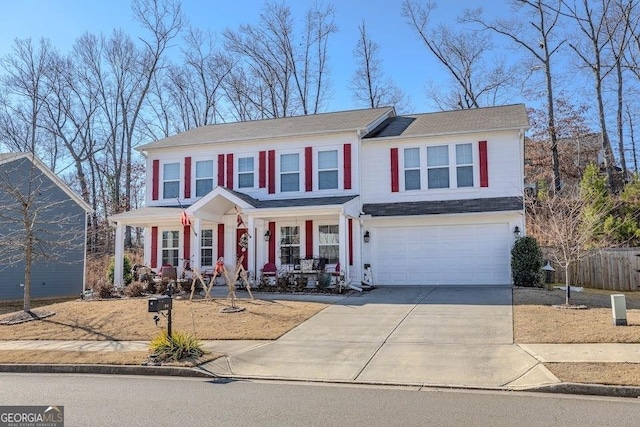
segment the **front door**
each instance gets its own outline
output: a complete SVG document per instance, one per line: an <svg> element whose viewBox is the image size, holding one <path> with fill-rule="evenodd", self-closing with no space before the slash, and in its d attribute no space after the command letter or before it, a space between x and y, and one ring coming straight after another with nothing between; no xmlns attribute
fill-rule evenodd
<svg viewBox="0 0 640 427"><path fill-rule="evenodd" d="M242 262L244 269L247 270L248 268L248 252L249 248L248 241L248 235L243 238L243 235L248 232L246 228L237 228L237 244L236 253L238 258L244 255Z"/></svg>

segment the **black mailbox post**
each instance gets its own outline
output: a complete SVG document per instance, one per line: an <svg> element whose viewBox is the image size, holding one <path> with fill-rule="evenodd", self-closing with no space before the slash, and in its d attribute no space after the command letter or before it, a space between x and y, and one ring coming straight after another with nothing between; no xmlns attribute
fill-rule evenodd
<svg viewBox="0 0 640 427"><path fill-rule="evenodd" d="M167 318L168 322L167 327L167 335L169 340L173 339L172 338L172 292L173 294L172 284L170 283L167 289L167 295L149 298L148 303L148 312L156 312L167 311Z"/></svg>

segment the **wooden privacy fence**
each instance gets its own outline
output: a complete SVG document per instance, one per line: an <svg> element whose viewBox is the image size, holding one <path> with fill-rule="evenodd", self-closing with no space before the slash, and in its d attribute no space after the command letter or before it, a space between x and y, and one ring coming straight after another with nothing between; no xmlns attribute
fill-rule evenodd
<svg viewBox="0 0 640 427"><path fill-rule="evenodd" d="M577 268L570 268L571 280L571 285L608 290L621 291L635 291L640 290L640 248L609 248L593 250L578 262ZM555 282L565 283L565 273L564 269L555 264L550 255L553 248L542 248L546 260L549 259L555 270Z"/></svg>

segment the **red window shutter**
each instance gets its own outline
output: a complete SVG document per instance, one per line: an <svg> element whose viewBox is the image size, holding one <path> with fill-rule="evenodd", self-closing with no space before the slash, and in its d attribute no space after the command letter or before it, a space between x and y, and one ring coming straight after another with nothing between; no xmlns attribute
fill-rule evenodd
<svg viewBox="0 0 640 427"><path fill-rule="evenodd" d="M226 187L229 189L233 189L233 176L234 172L233 161L233 154L227 154L226 159L226 176L227 180Z"/></svg>
<svg viewBox="0 0 640 427"><path fill-rule="evenodd" d="M260 151L259 154L259 166L258 164L259 172L259 188L265 188L266 186L266 151Z"/></svg>
<svg viewBox="0 0 640 427"><path fill-rule="evenodd" d="M313 256L313 221L308 219L305 223L305 234L306 246L305 244L306 250L306 257L308 258L312 258Z"/></svg>
<svg viewBox="0 0 640 427"><path fill-rule="evenodd" d="M217 233L217 249L218 257L224 257L224 235L225 229L224 224L218 224Z"/></svg>
<svg viewBox="0 0 640 427"><path fill-rule="evenodd" d="M275 264L276 260L276 255L275 257L276 249L276 222L269 222L268 227L270 234L270 239L268 243L268 262Z"/></svg>
<svg viewBox="0 0 640 427"><path fill-rule="evenodd" d="M398 148L391 148L391 192L399 192L399 175L398 152Z"/></svg>
<svg viewBox="0 0 640 427"><path fill-rule="evenodd" d="M187 198L187 199L191 197L191 157L185 157L185 163L184 186L184 197ZM187 258L186 255L185 258Z"/></svg>
<svg viewBox="0 0 640 427"><path fill-rule="evenodd" d="M159 192L159 160L153 160L152 173L152 200L158 200Z"/></svg>
<svg viewBox="0 0 640 427"><path fill-rule="evenodd" d="M191 227L187 225L183 227L183 258L188 261L190 260L191 256L190 249L191 251Z"/></svg>
<svg viewBox="0 0 640 427"><path fill-rule="evenodd" d="M151 268L157 268L158 266L158 227L152 227L151 230Z"/></svg>
<svg viewBox="0 0 640 427"><path fill-rule="evenodd" d="M219 154L218 157L217 167L218 167L217 173L217 177L218 185L220 186L224 186L225 169L224 166L225 165L224 160L224 154Z"/></svg>
<svg viewBox="0 0 640 427"><path fill-rule="evenodd" d="M348 251L349 265L353 265L353 219L349 217L348 222Z"/></svg>
<svg viewBox="0 0 640 427"><path fill-rule="evenodd" d="M343 158L344 164L344 189L347 190L352 188L352 178L351 173L352 175L351 153L352 155L351 148L351 144L344 144L344 154Z"/></svg>
<svg viewBox="0 0 640 427"><path fill-rule="evenodd" d="M268 153L268 194L275 194L275 150L269 150Z"/></svg>
<svg viewBox="0 0 640 427"><path fill-rule="evenodd" d="M479 141L479 163L480 171L479 169L480 175L480 187L488 187L488 168L487 141Z"/></svg>
<svg viewBox="0 0 640 427"><path fill-rule="evenodd" d="M313 179L313 156L312 147L306 147L305 150L305 191L309 192L313 190L313 183L312 185Z"/></svg>

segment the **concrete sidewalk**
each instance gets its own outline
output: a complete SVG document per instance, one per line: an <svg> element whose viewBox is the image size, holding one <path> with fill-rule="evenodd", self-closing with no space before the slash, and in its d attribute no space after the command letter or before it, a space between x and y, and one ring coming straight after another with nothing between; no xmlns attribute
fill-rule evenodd
<svg viewBox="0 0 640 427"><path fill-rule="evenodd" d="M205 350L226 355L202 366L202 370L218 376L355 383L486 388L493 389L526 389L558 384L559 380L542 365L547 362L615 362L640 363L640 344L513 344L511 288L501 287L393 287L333 299L334 304L292 330L276 341L202 341ZM145 351L149 342L135 341L44 341L0 341L0 350L127 351Z"/></svg>

